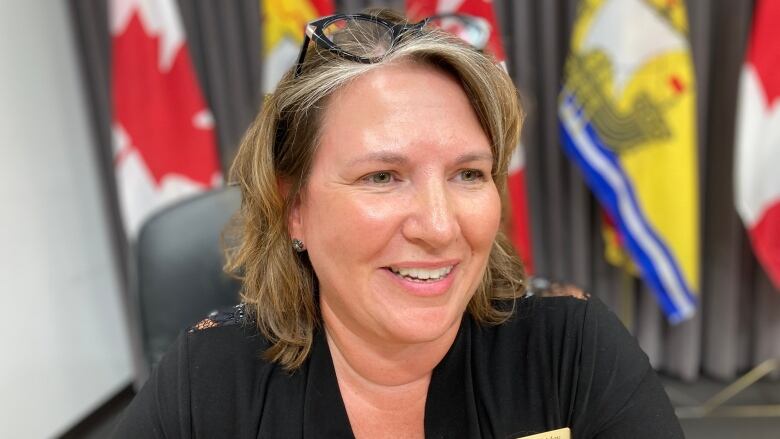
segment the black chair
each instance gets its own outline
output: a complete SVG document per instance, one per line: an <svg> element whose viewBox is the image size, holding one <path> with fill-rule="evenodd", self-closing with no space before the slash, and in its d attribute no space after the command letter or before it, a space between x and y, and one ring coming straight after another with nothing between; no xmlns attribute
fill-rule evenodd
<svg viewBox="0 0 780 439"><path fill-rule="evenodd" d="M143 353L149 369L156 364L180 332L205 317L212 310L238 303L239 283L222 272L224 258L222 253L221 234L231 217L240 207L240 194L236 188L223 188L191 198L160 211L148 220L141 229L135 249L136 268L135 289L138 305Z"/></svg>

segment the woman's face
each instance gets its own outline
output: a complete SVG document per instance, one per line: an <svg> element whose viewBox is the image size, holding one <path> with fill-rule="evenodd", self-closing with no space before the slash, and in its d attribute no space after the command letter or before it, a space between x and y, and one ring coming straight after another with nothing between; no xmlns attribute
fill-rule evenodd
<svg viewBox="0 0 780 439"><path fill-rule="evenodd" d="M291 236L304 242L319 282L321 306L326 326L338 325L369 342L404 344L434 341L457 330L461 316L482 278L500 221L500 197L491 176L493 159L489 140L458 81L433 67L404 63L382 67L357 79L333 95L324 114L319 147L315 155L309 180L290 217Z"/></svg>

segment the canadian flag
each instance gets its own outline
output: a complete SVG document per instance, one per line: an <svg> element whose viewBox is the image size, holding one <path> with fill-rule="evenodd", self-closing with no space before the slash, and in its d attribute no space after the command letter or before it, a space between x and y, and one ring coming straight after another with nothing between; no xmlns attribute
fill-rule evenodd
<svg viewBox="0 0 780 439"><path fill-rule="evenodd" d="M735 186L736 208L747 228L755 254L776 288L780 290L780 33L780 2L773 0L758 0L755 5L753 24L745 64L741 75L735 158Z"/></svg>
<svg viewBox="0 0 780 439"><path fill-rule="evenodd" d="M121 211L126 232L129 238L133 239L148 216L171 202L221 184L221 175L218 161L213 118L203 98L194 72L178 10L175 0L111 0L109 11L112 55L111 88L113 113L114 163Z"/></svg>
<svg viewBox="0 0 780 439"><path fill-rule="evenodd" d="M418 19L434 15L454 13L462 14L480 18L486 22L490 33L483 49L492 54L505 68L505 53L501 39L500 30L497 23L492 1L488 0L406 0L406 9L409 16ZM521 143L516 149L509 166L508 188L511 207L511 221L509 233L528 273L533 274L533 265L528 204L526 193L524 151ZM458 29L452 29L456 34Z"/></svg>

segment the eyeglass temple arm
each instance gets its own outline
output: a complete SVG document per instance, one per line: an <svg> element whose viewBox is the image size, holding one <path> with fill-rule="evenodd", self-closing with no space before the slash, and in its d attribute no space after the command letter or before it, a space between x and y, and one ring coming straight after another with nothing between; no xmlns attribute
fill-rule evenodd
<svg viewBox="0 0 780 439"><path fill-rule="evenodd" d="M299 54L294 77L296 78L300 76L302 70L303 62L306 56L307 49L315 30L314 26L308 24L305 29L305 34L303 43Z"/></svg>

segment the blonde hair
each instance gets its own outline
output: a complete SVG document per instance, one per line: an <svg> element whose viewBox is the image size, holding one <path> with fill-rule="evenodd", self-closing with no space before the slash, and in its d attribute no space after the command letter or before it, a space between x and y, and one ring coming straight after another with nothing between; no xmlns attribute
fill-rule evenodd
<svg viewBox="0 0 780 439"><path fill-rule="evenodd" d="M514 85L502 67L458 39L438 30L426 29L402 39L384 58L374 64L363 64L345 59L321 49L311 42L299 77L295 77L295 68L287 72L273 93L267 97L261 111L244 136L231 170L231 182L241 188L242 202L235 226L227 240L237 244L227 250L226 270L242 280L241 296L262 334L268 339L270 346L263 355L266 359L277 362L289 370L297 369L306 359L310 351L314 332L321 323L317 300L317 282L315 273L305 253L298 254L292 247L287 222L289 208L305 186L317 146L319 127L330 95L356 78L382 66L403 61L430 65L448 72L459 80L491 142L494 160L492 175L502 199L502 212L506 213L506 184L509 161L518 142L523 118ZM497 307L496 300L513 299L524 292L524 273L522 265L504 232L499 230L492 248L484 276L467 309L476 320L489 324L502 323L511 313ZM395 23L403 23L403 16L382 10L373 14ZM280 193L280 182L285 182L287 194ZM360 44L372 44L369 37Z"/></svg>

